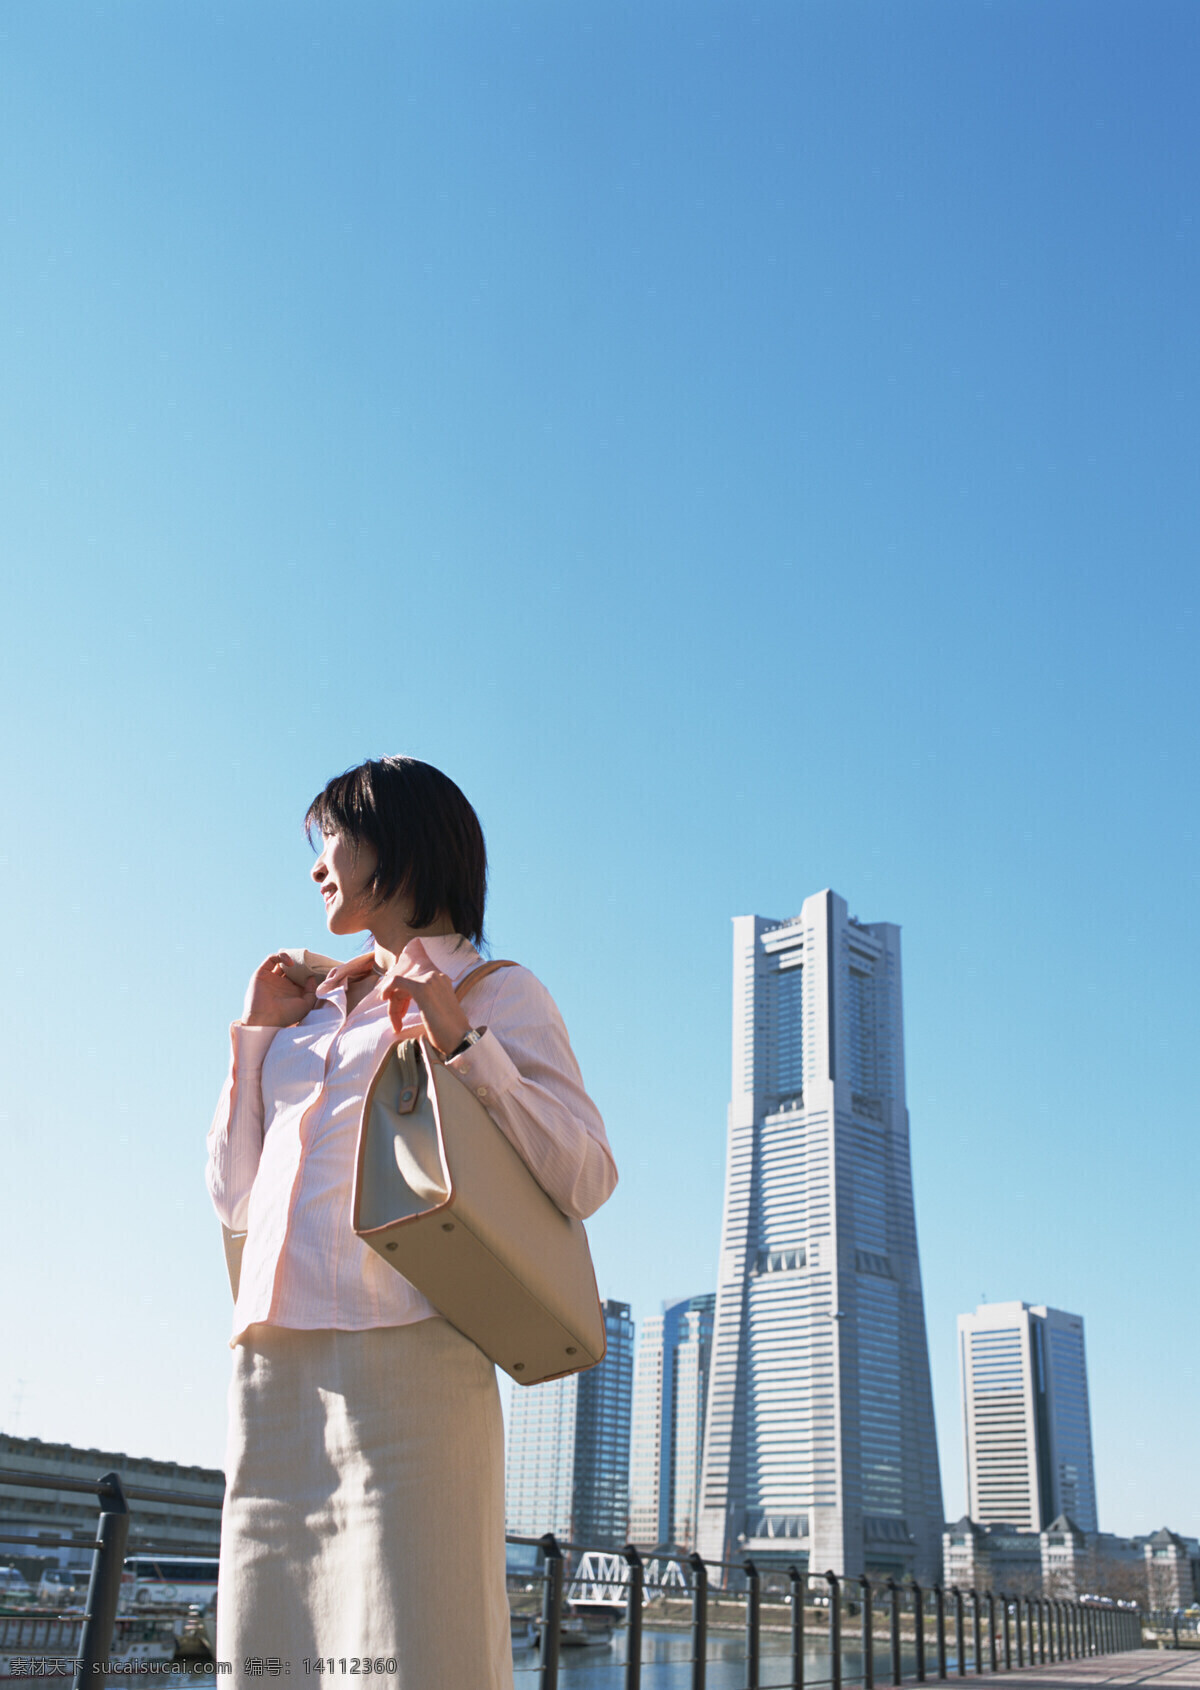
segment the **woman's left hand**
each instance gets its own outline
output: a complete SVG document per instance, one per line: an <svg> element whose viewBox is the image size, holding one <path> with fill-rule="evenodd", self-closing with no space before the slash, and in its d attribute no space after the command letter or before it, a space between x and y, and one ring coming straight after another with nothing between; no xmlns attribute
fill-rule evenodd
<svg viewBox="0 0 1200 1690"><path fill-rule="evenodd" d="M451 980L434 965L420 940L414 939L406 946L384 979L380 993L387 1003L393 1028L399 1033L410 1002L415 1002L420 1012L426 1035L432 1044L444 1055L455 1049L470 1030L471 1025L455 994Z"/></svg>

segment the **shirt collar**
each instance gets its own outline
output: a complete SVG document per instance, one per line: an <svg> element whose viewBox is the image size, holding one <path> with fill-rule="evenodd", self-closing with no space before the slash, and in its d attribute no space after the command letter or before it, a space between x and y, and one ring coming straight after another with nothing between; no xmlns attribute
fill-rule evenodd
<svg viewBox="0 0 1200 1690"><path fill-rule="evenodd" d="M478 964L481 959L478 951L468 938L458 934L426 936L422 942L432 962L455 983ZM335 991L344 989L348 982L371 971L374 966L374 950L362 953L333 969L317 989L317 997L329 995Z"/></svg>

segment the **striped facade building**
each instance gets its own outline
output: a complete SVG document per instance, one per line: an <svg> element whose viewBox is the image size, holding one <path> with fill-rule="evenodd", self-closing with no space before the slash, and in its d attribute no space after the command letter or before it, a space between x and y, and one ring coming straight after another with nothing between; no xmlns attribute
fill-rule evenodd
<svg viewBox="0 0 1200 1690"><path fill-rule="evenodd" d="M630 1540L639 1546L685 1552L694 1549L715 1295L708 1293L664 1303L662 1313L642 1320L634 1371L630 1474Z"/></svg>
<svg viewBox="0 0 1200 1690"><path fill-rule="evenodd" d="M912 1193L905 1095L899 929L890 923L860 924L839 895L827 890L808 898L798 916L783 923L749 915L734 920L733 1091L729 1114L727 1176L698 1533L700 1554L717 1560L750 1554L765 1564L792 1562L849 1576L869 1571L929 1579L939 1572L943 1514Z"/></svg>
<svg viewBox="0 0 1200 1690"><path fill-rule="evenodd" d="M958 1319L969 1517L981 1525L1002 1524L1042 1532L1058 1515L1065 1515L1078 1531L1094 1535L1098 1528L1083 1318L1051 1307L1013 1303L983 1304Z"/></svg>

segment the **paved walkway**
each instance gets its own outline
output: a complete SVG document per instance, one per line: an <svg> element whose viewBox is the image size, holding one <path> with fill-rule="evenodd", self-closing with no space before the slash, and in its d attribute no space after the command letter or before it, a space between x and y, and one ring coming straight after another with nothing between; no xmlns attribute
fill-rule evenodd
<svg viewBox="0 0 1200 1690"><path fill-rule="evenodd" d="M980 1684L987 1680L997 1683L1012 1681L1024 1690L1093 1690L1109 1687L1146 1685L1148 1690L1200 1690L1200 1651L1143 1649L1114 1654L986 1675L973 1681ZM973 1674L962 1680L946 1680L966 1685L972 1681Z"/></svg>

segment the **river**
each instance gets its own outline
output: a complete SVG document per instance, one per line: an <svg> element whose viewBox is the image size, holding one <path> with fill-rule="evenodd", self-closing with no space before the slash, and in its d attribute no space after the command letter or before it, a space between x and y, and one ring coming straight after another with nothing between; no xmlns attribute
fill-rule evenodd
<svg viewBox="0 0 1200 1690"><path fill-rule="evenodd" d="M562 1650L560 1657L559 1690L624 1690L627 1632L621 1627L609 1646ZM646 1629L643 1635L642 1690L690 1690L692 1642L687 1632ZM745 1640L743 1636L710 1633L707 1648L707 1690L746 1690ZM790 1638L782 1632L764 1632L761 1637L760 1690L791 1690ZM808 1636L805 1649L805 1689L830 1683L830 1656L825 1638ZM539 1665L537 1650L520 1649L514 1653L515 1690L537 1690ZM843 1673L848 1684L861 1677L861 1655L855 1647L843 1648ZM876 1683L887 1683L890 1659L885 1651L876 1653ZM905 1670L910 1676L914 1670L906 1648Z"/></svg>

